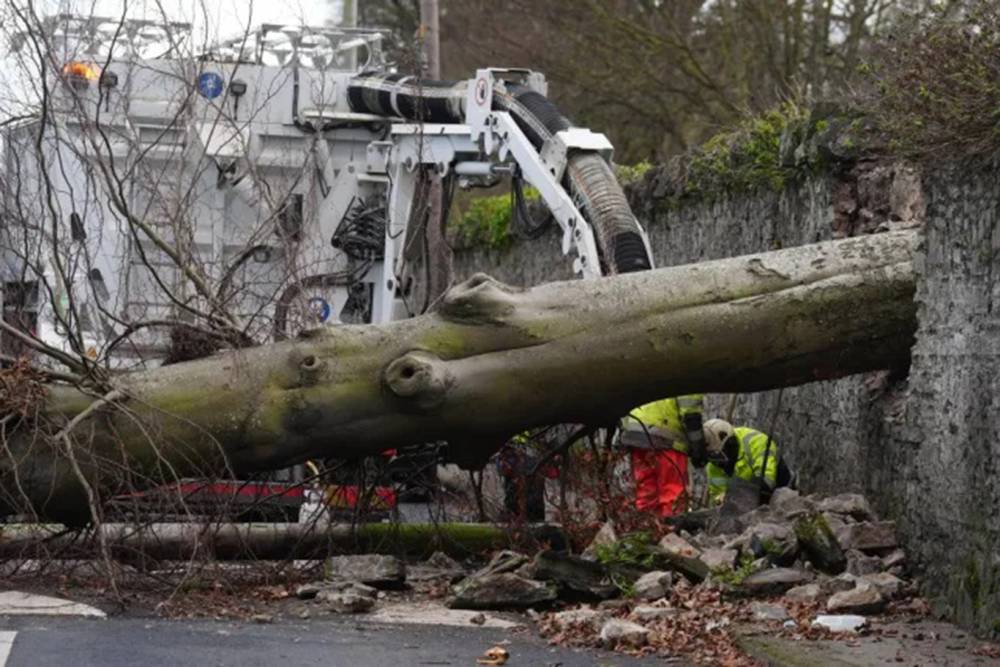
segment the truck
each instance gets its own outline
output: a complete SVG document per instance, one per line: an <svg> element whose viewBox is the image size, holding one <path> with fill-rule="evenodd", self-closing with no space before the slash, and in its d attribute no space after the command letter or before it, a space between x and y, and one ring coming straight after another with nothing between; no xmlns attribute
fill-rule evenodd
<svg viewBox="0 0 1000 667"><path fill-rule="evenodd" d="M582 279L653 267L647 235L630 210L612 169L613 146L604 135L572 124L547 98L547 82L541 72L485 66L463 81L431 81L398 72L384 55L385 32L375 29L266 24L226 41L199 47L188 24L60 14L45 21L49 60L34 115L2 130L4 227L0 233L0 266L5 324L0 341L4 364L28 355L44 365L72 359L114 372L180 361L229 345L246 345L291 337L316 327L386 322L411 317L429 309L427 234L432 225L445 225L454 190L510 185L518 227L533 237L545 227L526 205L525 188L532 187L562 238L562 251ZM435 186L444 193L440 216L429 203ZM304 479L300 468L285 475L290 484Z"/></svg>

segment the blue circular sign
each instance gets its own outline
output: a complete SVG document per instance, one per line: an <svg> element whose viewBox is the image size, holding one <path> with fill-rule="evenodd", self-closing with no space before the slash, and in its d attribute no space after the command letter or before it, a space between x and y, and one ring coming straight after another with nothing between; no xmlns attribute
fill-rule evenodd
<svg viewBox="0 0 1000 667"><path fill-rule="evenodd" d="M317 317L319 321L325 323L330 317L332 309L329 303L321 297L314 297L309 300L308 304L310 312Z"/></svg>
<svg viewBox="0 0 1000 667"><path fill-rule="evenodd" d="M199 92L201 95L209 99L213 99L219 96L223 91L224 86L222 77L218 73L212 72L205 72L198 77L197 84Z"/></svg>

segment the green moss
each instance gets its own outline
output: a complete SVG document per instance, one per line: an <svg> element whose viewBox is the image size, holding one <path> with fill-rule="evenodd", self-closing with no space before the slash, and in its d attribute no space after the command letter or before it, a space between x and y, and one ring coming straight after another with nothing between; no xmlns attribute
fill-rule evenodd
<svg viewBox="0 0 1000 667"><path fill-rule="evenodd" d="M761 115L745 120L734 129L715 135L690 156L683 195L709 195L722 191L738 191L762 188L781 190L796 170L783 165L781 157L782 135L787 132L801 133L800 129L807 116L805 109L791 103L786 103Z"/></svg>
<svg viewBox="0 0 1000 667"><path fill-rule="evenodd" d="M649 161L643 161L632 165L627 165L615 164L614 169L615 175L620 184L624 187L639 182L653 166Z"/></svg>
<svg viewBox="0 0 1000 667"><path fill-rule="evenodd" d="M778 543L773 540L767 539L762 539L761 545L766 555L773 556L780 556L784 553L783 550Z"/></svg>
<svg viewBox="0 0 1000 667"><path fill-rule="evenodd" d="M420 338L419 347L430 351L445 360L463 357L474 342L469 340L459 329L451 327L439 327L429 331Z"/></svg>
<svg viewBox="0 0 1000 667"><path fill-rule="evenodd" d="M964 590L975 611L979 611L983 606L985 597L979 570L978 564L974 558L970 557L966 564L966 570L963 585Z"/></svg>

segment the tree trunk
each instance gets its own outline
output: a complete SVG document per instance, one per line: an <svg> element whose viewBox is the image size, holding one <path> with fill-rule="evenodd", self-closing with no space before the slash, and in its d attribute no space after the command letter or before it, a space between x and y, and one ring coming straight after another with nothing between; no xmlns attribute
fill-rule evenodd
<svg viewBox="0 0 1000 667"><path fill-rule="evenodd" d="M38 423L9 438L0 484L8 512L27 502L42 516L63 520L88 518L87 498L125 483L150 484L182 477L280 468L310 458L363 456L410 444L447 439L452 458L465 463L483 462L506 438L528 427L559 422L606 423L645 401L680 393L757 391L907 364L915 327L913 253L919 238L915 232L897 232L805 246L762 254L583 281L559 282L521 291L479 274L450 290L434 313L381 326L336 326L314 331L303 338L121 377L118 388L125 397L78 418L68 436L41 438ZM93 404L95 398L64 386L52 386L43 412L58 429Z"/></svg>
<svg viewBox="0 0 1000 667"><path fill-rule="evenodd" d="M380 553L428 558L436 551L442 551L457 559L515 546L518 540L532 540L562 548L567 548L565 537L557 527L545 524L534 524L521 527L520 533L485 523L400 524L392 523L331 524L327 525L293 523L159 523L140 526L130 523L107 523L99 527L111 555L135 563L143 559L181 561L195 559L262 560L312 559L325 557L337 552ZM8 528L0 539L0 559L75 559L93 557L97 540L93 532L82 535L60 531L52 526L37 525Z"/></svg>

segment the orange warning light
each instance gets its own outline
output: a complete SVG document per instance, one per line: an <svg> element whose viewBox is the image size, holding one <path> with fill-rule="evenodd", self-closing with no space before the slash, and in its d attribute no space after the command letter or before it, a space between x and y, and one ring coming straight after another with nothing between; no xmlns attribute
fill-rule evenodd
<svg viewBox="0 0 1000 667"><path fill-rule="evenodd" d="M93 65L81 62L71 61L64 65L62 71L63 75L88 81L99 79L99 73L97 67Z"/></svg>

